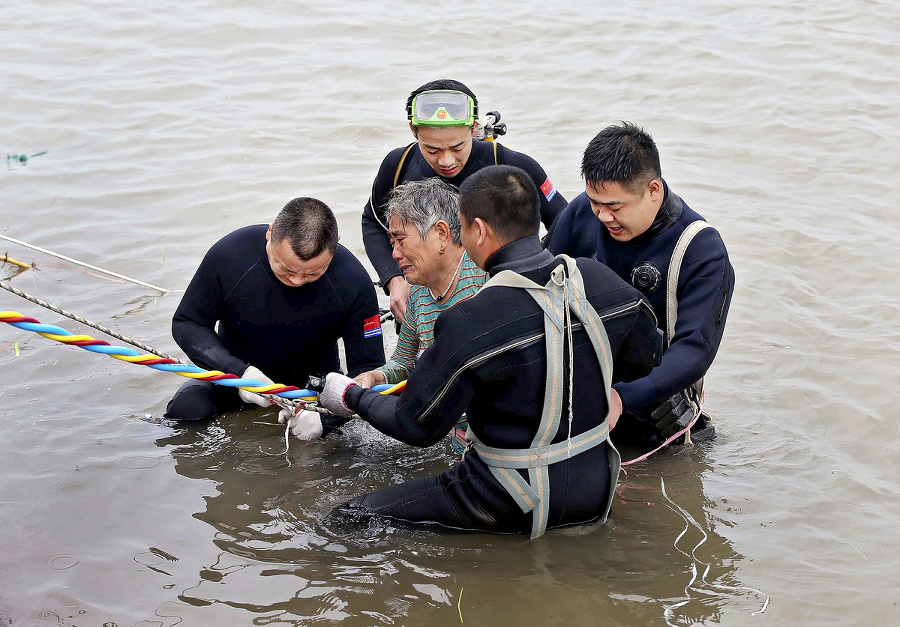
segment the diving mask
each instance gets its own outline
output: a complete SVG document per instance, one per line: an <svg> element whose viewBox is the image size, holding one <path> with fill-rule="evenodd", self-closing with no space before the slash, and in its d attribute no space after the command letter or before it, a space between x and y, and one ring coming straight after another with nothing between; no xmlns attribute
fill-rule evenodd
<svg viewBox="0 0 900 627"><path fill-rule="evenodd" d="M431 90L416 95L412 101L410 121L414 127L425 126L443 127L464 126L473 126L476 122L474 111L475 107L473 99L463 92L452 90Z"/></svg>

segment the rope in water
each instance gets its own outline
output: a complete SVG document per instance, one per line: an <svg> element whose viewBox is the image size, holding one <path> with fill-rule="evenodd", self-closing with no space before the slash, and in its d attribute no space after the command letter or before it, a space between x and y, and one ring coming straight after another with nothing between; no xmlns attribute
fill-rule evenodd
<svg viewBox="0 0 900 627"><path fill-rule="evenodd" d="M270 385L254 379L244 379L218 371L206 371L193 365L187 364L149 346L21 291L0 280L0 287L59 314L96 329L108 335L137 347L160 358L155 359L149 355L142 355L128 348L111 346L106 342L84 335L74 335L59 326L42 324L38 320L24 316L17 312L0 311L0 320L16 327L35 332L65 344L75 345L95 353L105 354L120 360L147 366L160 370L174 373L185 377L208 381L222 386L235 387L259 394L280 406L292 406L325 413L324 409L311 403L317 399L316 391L278 384ZM405 387L405 381L392 386L377 386L372 388L384 394L395 394Z"/></svg>
<svg viewBox="0 0 900 627"><path fill-rule="evenodd" d="M749 591L760 597L766 596L763 604L759 610L753 611L751 615L764 613L771 599L760 590L745 586L734 586L718 584L707 581L706 578L711 569L711 564L702 561L696 555L697 549L707 541L708 535L704 529L693 517L689 512L672 500L666 492L664 478L660 477L662 494L671 507L684 521L685 527L675 540L673 546L678 552L692 560L690 569L691 577L684 589L686 599L672 605L664 606L664 619L669 627L676 627L674 610L687 604L694 599L690 596L690 590L708 593L714 593L709 588L734 593ZM702 535L701 539L693 548L689 554L678 546L679 541L687 534L692 524ZM701 575L698 570L697 564L706 566ZM707 588L700 588L701 584Z"/></svg>
<svg viewBox="0 0 900 627"><path fill-rule="evenodd" d="M148 352L167 359L175 359L170 356L155 349L154 348L111 330L104 326L86 319L76 314L67 311L56 306L24 292L12 286L6 282L0 281L0 287L18 296L48 309L56 313L64 316L100 331L105 334Z"/></svg>
<svg viewBox="0 0 900 627"><path fill-rule="evenodd" d="M130 348L115 346L87 335L76 335L63 328L54 325L44 324L33 318L25 316L18 312L0 310L0 321L21 329L34 332L61 343L76 346L91 352L102 354L130 363L147 366L156 370L173 373L188 378L212 382L218 385L243 389L255 393L275 396L280 401L291 401L295 399L302 401L314 401L318 396L311 390L278 384L269 385L256 379L240 378L235 375L214 370L208 371L193 365L184 363L169 357L161 357L157 355L141 354Z"/></svg>
<svg viewBox="0 0 900 627"><path fill-rule="evenodd" d="M7 255L9 254L3 254L0 258L0 262L7 263L17 266L23 269L28 269L32 268L32 265L12 258Z"/></svg>
<svg viewBox="0 0 900 627"><path fill-rule="evenodd" d="M157 291L164 294L169 292L169 290L111 271L95 266L37 246L17 239L0 234L0 239L8 241L19 245L57 258L116 278L134 283Z"/></svg>
<svg viewBox="0 0 900 627"><path fill-rule="evenodd" d="M34 332L61 343L76 346L92 352L107 355L116 359L193 379L207 381L219 385L238 388L262 395L278 404L298 406L315 411L327 411L311 403L317 399L316 391L278 384L266 384L256 379L240 378L235 375L214 370L208 371L193 365L184 363L172 358L141 354L129 348L113 346L106 342L87 335L75 335L60 327L43 323L33 318L27 317L18 312L0 310L0 320L15 327ZM393 386L379 386L372 388L384 394L396 393L405 387L405 381Z"/></svg>

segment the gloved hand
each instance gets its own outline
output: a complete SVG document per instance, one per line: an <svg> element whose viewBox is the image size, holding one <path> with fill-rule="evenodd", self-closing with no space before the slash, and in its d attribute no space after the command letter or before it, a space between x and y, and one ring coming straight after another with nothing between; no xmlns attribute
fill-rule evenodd
<svg viewBox="0 0 900 627"><path fill-rule="evenodd" d="M355 411L347 406L344 400L345 393L348 388L358 384L352 379L340 373L330 373L326 376L324 388L318 395L318 401L321 406L327 409L334 415L344 417L349 417L354 415Z"/></svg>
<svg viewBox="0 0 900 627"><path fill-rule="evenodd" d="M696 401L683 392L679 392L672 396L652 412L651 417L655 422L656 428L660 430L664 437L668 438L687 427L699 409Z"/></svg>
<svg viewBox="0 0 900 627"><path fill-rule="evenodd" d="M271 405L270 401L257 394L245 390L239 389L239 396L244 403L250 403L255 404L261 407L268 407ZM275 383L271 379L254 366L250 365L245 370L240 378L254 379L260 381L265 385L272 385Z"/></svg>
<svg viewBox="0 0 900 627"><path fill-rule="evenodd" d="M323 427L321 418L318 412L306 410L296 407L292 409L282 409L278 418L279 423L289 422L291 433L300 440L311 440L320 438L323 434Z"/></svg>

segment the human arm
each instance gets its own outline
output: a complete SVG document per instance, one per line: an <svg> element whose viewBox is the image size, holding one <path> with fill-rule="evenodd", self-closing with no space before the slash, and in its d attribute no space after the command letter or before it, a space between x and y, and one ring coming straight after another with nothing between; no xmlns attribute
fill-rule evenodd
<svg viewBox="0 0 900 627"><path fill-rule="evenodd" d="M525 154L514 151L503 146L498 161L502 163L520 168L526 171L533 180L539 191L541 221L546 229L550 229L556 219L568 203L562 194L557 190L544 170L537 161Z"/></svg>
<svg viewBox="0 0 900 627"><path fill-rule="evenodd" d="M608 427L611 432L616 425L622 413L623 407L621 398L615 388L610 389L610 397L608 417Z"/></svg>
<svg viewBox="0 0 900 627"><path fill-rule="evenodd" d="M420 343L416 327L417 311L414 303L407 309L407 315L403 320L397 336L397 343L393 355L379 370L383 377L385 382L393 384L408 379L410 373L414 367L420 350Z"/></svg>
<svg viewBox="0 0 900 627"><path fill-rule="evenodd" d="M376 369L360 373L353 378L357 384L365 388L369 388L386 383L384 375L380 370Z"/></svg>
<svg viewBox="0 0 900 627"><path fill-rule="evenodd" d="M173 317L172 334L175 341L192 362L205 369L219 371L241 376L250 365L231 353L215 330L216 323L221 319L224 307L224 298L216 269L219 252L217 244L208 252L188 286Z"/></svg>
<svg viewBox="0 0 900 627"><path fill-rule="evenodd" d="M389 236L387 220L385 215L387 198L394 187L394 182L402 165L404 155L410 147L397 149L388 154L382 163L371 190L370 196L364 208L362 216L362 228L363 240L367 255L379 278L379 282L386 294L390 296L389 307L398 322L402 322L405 316L410 288L392 255L393 251Z"/></svg>
<svg viewBox="0 0 900 627"><path fill-rule="evenodd" d="M632 380L647 376L660 362L662 352L663 336L657 326L656 317L651 307L644 297L640 296L640 303L637 312L615 356L613 372L613 383ZM616 388L612 387L610 391L608 420L610 431L614 428L623 411L623 402Z"/></svg>
<svg viewBox="0 0 900 627"><path fill-rule="evenodd" d="M390 241L387 222L385 215L387 198L394 186L394 179L406 148L398 148L389 153L382 162L372 186L370 195L364 207L362 215L362 228L363 240L367 255L377 274L381 284L388 294L388 285L394 277L402 278L402 274L396 261L392 256L393 250Z"/></svg>
<svg viewBox="0 0 900 627"><path fill-rule="evenodd" d="M342 293L337 297L346 298L349 303L341 334L343 340L348 374L352 377L366 371L372 370L384 364L384 352L379 311L375 291L361 267L354 285L347 284L341 285ZM349 297L354 286L357 290L354 299Z"/></svg>
<svg viewBox="0 0 900 627"><path fill-rule="evenodd" d="M677 318L673 340L664 353L660 364L648 376L614 385L622 398L625 411L658 404L701 379L713 361L723 335L728 309L733 291L734 273L720 237L713 229L704 229L692 242L685 257L679 280Z"/></svg>
<svg viewBox="0 0 900 627"><path fill-rule="evenodd" d="M461 353L455 339L462 337L457 323L452 326L455 331L442 332L442 323L457 307L442 314L435 327L435 341L421 356L409 378L404 392L398 396L385 395L354 385L339 388L341 401L380 431L407 444L423 447L430 446L443 438L463 413L474 393L468 374L460 365ZM351 382L328 375L328 380L337 379L339 387ZM340 411L342 407L325 404L326 409ZM320 393L320 403L326 398L324 393Z"/></svg>
<svg viewBox="0 0 900 627"><path fill-rule="evenodd" d="M573 224L575 220L575 214L578 209L577 205L579 198L576 198L564 208L557 219L551 226L544 238L544 247L555 255L582 256L575 253L575 239L573 231Z"/></svg>

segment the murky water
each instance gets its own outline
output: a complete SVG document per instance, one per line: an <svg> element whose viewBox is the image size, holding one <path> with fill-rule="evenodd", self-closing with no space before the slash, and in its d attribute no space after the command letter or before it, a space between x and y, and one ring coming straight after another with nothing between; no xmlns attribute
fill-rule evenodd
<svg viewBox="0 0 900 627"><path fill-rule="evenodd" d="M5 2L0 9L0 153L35 155L25 162L9 159L0 175L0 232L173 290L183 289L209 245L238 226L269 221L288 199L305 194L323 199L338 212L344 243L363 257L358 215L385 152L409 141L402 106L410 89L440 75L463 80L510 125L506 144L535 156L568 199L582 190L577 168L584 145L604 125L626 118L647 127L660 146L664 174L674 189L721 230L739 280L725 340L709 378L708 407L718 419L720 438L691 453L665 452L630 470L608 525L549 533L539 540L375 526L359 530L326 518L331 507L354 495L445 468L453 459L443 446L415 451L358 424L322 442L286 446L274 411L245 411L208 424L180 428L159 421L181 378L91 354L3 324L0 330L0 621L14 625L239 625L258 624L431 625L896 624L900 618L900 280L900 112L900 9L888 2L733 3L715 0L663 4L513 3L427 7L403 3ZM0 276L18 288L178 356L168 327L180 293L160 296L2 241L0 251L38 266L24 273L2 264ZM100 334L2 291L0 309L14 310L78 333Z"/></svg>

